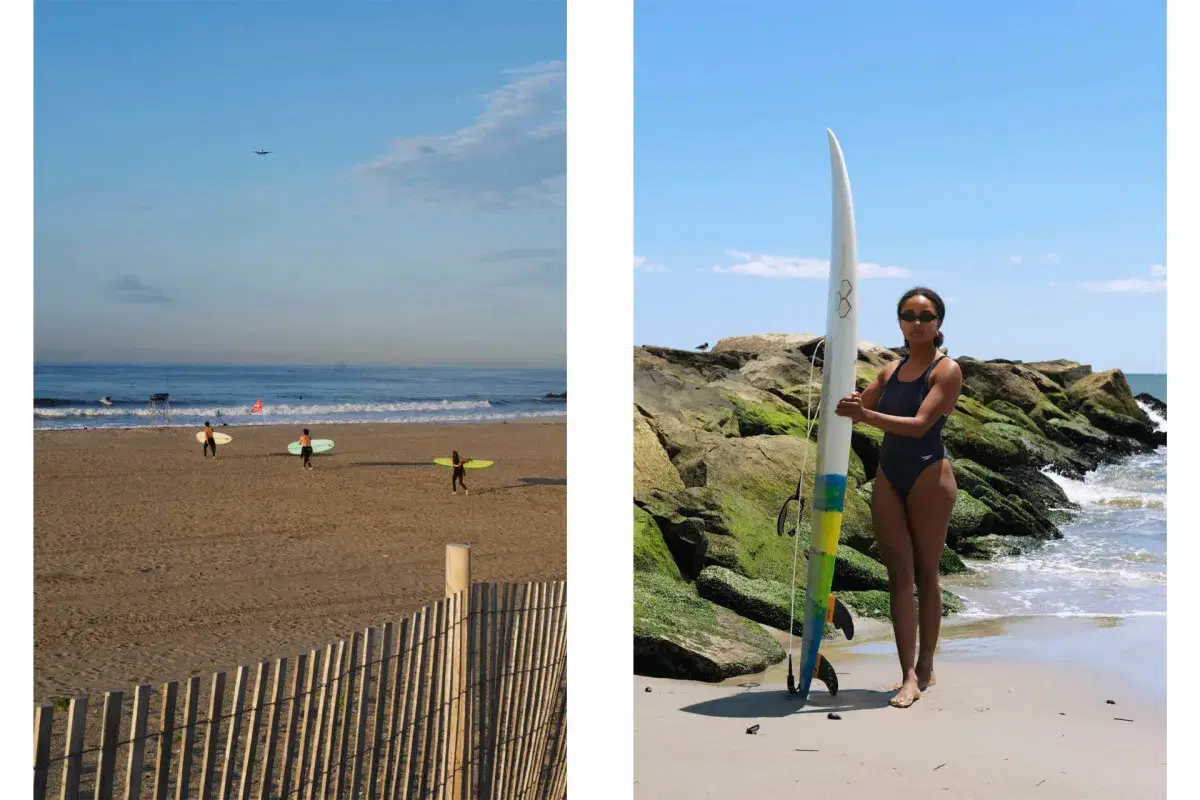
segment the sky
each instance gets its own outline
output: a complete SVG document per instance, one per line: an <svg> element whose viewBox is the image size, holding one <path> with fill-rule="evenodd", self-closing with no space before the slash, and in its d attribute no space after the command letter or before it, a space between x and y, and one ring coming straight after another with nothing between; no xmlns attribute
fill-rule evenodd
<svg viewBox="0 0 1200 800"><path fill-rule="evenodd" d="M1166 372L1166 151L1165 4L1120 2L902 3L813 3L662 0L637 4L635 16L635 342L688 348L752 332L824 332L832 200L826 128L833 129L843 149L853 192L860 272L859 338L891 346L901 344L894 304L910 286L930 286L948 303L943 330L950 355L1027 360L1062 358L1133 372Z"/></svg>
<svg viewBox="0 0 1200 800"><path fill-rule="evenodd" d="M144 4L36 3L34 48L35 194L35 359L40 363L275 363L565 365L566 352L565 77L565 2L492 3L479 1L430 3Z"/></svg>

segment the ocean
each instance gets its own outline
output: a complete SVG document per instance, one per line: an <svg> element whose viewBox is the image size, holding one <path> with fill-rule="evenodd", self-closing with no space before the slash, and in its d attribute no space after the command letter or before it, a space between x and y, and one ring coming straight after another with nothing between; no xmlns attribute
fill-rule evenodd
<svg viewBox="0 0 1200 800"><path fill-rule="evenodd" d="M1077 481L1046 472L1081 509L1077 517L1061 528L1064 537L1031 554L976 564L972 575L945 579L943 584L967 600L966 619L1045 616L1109 618L1165 616L1167 568L1167 446L1099 469ZM1165 400L1167 375L1128 375L1134 394L1145 392ZM1167 429L1167 421L1143 406L1161 429Z"/></svg>
<svg viewBox="0 0 1200 800"><path fill-rule="evenodd" d="M215 425L375 423L463 423L565 417L566 409L566 393L566 369L310 366L225 366L34 365L34 429L127 428L160 426L195 427L210 419ZM168 393L169 413L150 408L150 396ZM262 412L250 413L257 400L262 400Z"/></svg>

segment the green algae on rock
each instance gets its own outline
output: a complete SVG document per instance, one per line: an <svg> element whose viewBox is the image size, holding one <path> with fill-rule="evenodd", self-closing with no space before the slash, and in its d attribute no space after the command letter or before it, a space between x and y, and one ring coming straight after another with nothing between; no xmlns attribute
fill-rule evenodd
<svg viewBox="0 0 1200 800"><path fill-rule="evenodd" d="M634 670L637 674L655 677L693 679L714 682L741 675L759 672L785 658L783 648L767 630L723 607L699 597L693 585L649 572L635 572L634 577Z"/></svg>

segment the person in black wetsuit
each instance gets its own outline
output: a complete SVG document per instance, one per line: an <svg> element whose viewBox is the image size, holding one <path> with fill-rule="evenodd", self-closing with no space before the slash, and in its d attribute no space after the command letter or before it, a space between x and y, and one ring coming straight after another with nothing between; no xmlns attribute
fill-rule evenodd
<svg viewBox="0 0 1200 800"><path fill-rule="evenodd" d="M457 487L461 484L465 495L469 495L469 491L465 483L465 465L468 460L462 460L456 450L452 452L452 492L457 495Z"/></svg>
<svg viewBox="0 0 1200 800"><path fill-rule="evenodd" d="M941 440L941 430L956 404L963 383L959 364L937 351L943 342L944 301L932 290L920 286L903 294L896 309L905 344L901 361L885 366L863 392L840 400L835 413L884 431L872 502L873 525L889 578L891 612L902 676L890 705L908 708L923 691L935 683L933 657L939 636L942 610L938 565L946 542L949 520L957 495L957 484ZM913 589L915 582L920 599L919 621Z"/></svg>

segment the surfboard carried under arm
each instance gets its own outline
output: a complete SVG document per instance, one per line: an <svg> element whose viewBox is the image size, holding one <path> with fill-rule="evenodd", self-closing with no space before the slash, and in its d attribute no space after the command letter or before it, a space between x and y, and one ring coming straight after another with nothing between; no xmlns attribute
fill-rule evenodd
<svg viewBox="0 0 1200 800"><path fill-rule="evenodd" d="M817 455L811 514L811 534L807 557L807 577L798 685L793 687L789 662L789 690L806 700L814 677L824 682L832 696L838 690L836 670L819 652L826 622L831 622L851 639L854 625L847 609L832 595L831 588L844 509L851 438L852 421L835 413L839 400L855 392L855 364L857 357L857 267L856 240L851 192L842 151L833 131L827 131L832 172L832 246L828 297L826 334L823 346L823 376L818 429Z"/></svg>

